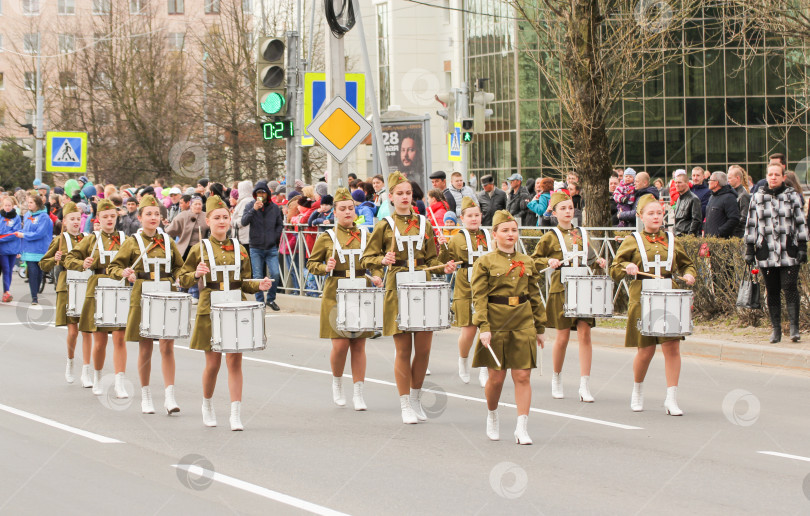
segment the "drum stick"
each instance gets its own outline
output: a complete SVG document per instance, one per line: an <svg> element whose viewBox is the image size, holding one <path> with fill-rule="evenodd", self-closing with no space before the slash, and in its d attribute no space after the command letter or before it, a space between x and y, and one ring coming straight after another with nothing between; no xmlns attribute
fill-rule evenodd
<svg viewBox="0 0 810 516"><path fill-rule="evenodd" d="M200 259L201 263L205 264L202 240L202 235L201 226L198 226L199 243L200 247ZM238 249L237 252L239 252Z"/></svg>
<svg viewBox="0 0 810 516"><path fill-rule="evenodd" d="M550 266L538 271L538 274L543 273L553 268ZM561 264L567 264L570 260L570 258L561 262Z"/></svg>
<svg viewBox="0 0 810 516"><path fill-rule="evenodd" d="M493 358L495 362L498 367L501 367L501 364L494 352L490 346L485 346L488 350Z"/></svg>
<svg viewBox="0 0 810 516"><path fill-rule="evenodd" d="M648 273L640 271L639 271L635 274L645 276L656 279L668 279L661 276Z"/></svg>
<svg viewBox="0 0 810 516"><path fill-rule="evenodd" d="M440 232L442 232L442 236L444 234L443 233L441 229L438 224L435 215L430 207L426 208L430 213L432 219L434 223L434 227L438 228ZM448 250L449 249L446 242L443 244L446 250Z"/></svg>
<svg viewBox="0 0 810 516"><path fill-rule="evenodd" d="M130 267L130 268L134 270L137 265L144 257L146 255L157 246L157 242L153 242L153 244L146 250L144 254L141 254L138 258Z"/></svg>
<svg viewBox="0 0 810 516"><path fill-rule="evenodd" d="M435 270L442 269L447 266L445 265L447 264L442 264L438 265L422 269L424 271L430 271Z"/></svg>

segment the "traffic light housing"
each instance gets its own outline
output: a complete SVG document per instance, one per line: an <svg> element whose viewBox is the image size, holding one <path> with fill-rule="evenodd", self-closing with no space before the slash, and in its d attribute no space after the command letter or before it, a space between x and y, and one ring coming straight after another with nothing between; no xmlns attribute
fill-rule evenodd
<svg viewBox="0 0 810 516"><path fill-rule="evenodd" d="M257 116L261 117L276 116L285 116L287 112L287 90L285 61L287 52L286 39L279 37L264 37L259 40L256 65L257 71Z"/></svg>
<svg viewBox="0 0 810 516"><path fill-rule="evenodd" d="M469 118L462 120L461 125L462 132L461 133L461 141L465 143L469 143L473 141L474 127L474 120Z"/></svg>
<svg viewBox="0 0 810 516"><path fill-rule="evenodd" d="M490 93L483 91L476 91L473 97L474 109L474 132L479 133L485 132L485 120L494 114L492 109L487 109L487 104L493 101L495 97L494 93Z"/></svg>
<svg viewBox="0 0 810 516"><path fill-rule="evenodd" d="M438 102L442 104L445 109L437 111L438 115L445 119L445 133L452 134L455 130L455 122L456 118L455 107L455 95L454 91L438 93L435 97Z"/></svg>

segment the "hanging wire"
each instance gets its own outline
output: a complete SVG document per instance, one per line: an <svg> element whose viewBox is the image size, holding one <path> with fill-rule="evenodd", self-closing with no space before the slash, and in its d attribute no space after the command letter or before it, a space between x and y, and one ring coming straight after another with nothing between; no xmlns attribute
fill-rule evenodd
<svg viewBox="0 0 810 516"><path fill-rule="evenodd" d="M335 14L334 0L324 0L325 6L325 11L327 23L333 35L338 38L342 38L345 34L351 30L355 24L355 15L352 0L342 0L341 10ZM342 25L340 20L344 15L346 12L346 25Z"/></svg>

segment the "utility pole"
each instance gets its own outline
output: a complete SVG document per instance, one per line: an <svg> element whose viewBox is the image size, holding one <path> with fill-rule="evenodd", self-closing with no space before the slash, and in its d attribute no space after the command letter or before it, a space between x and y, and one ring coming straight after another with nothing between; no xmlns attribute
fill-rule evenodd
<svg viewBox="0 0 810 516"><path fill-rule="evenodd" d="M287 91L293 93L289 95L289 101L286 119L293 119L293 129L296 130L298 125L297 113L299 101L297 91L299 80L300 61L299 46L299 32L295 31L288 31L286 34L287 46ZM296 160L298 153L296 149L296 138L286 138L286 176L288 185L293 184L297 178L296 171L300 169L300 164Z"/></svg>
<svg viewBox="0 0 810 516"><path fill-rule="evenodd" d="M203 59L203 140L206 153L206 157L204 163L204 177L209 179L210 175L209 164L207 159L208 145L208 133L207 128L208 124L207 109L207 65L206 63L208 56L207 52L204 52Z"/></svg>
<svg viewBox="0 0 810 516"><path fill-rule="evenodd" d="M43 162L44 114L44 99L42 93L41 66L41 50L40 33L37 33L37 40L36 79L36 120L35 163L35 179L42 181Z"/></svg>
<svg viewBox="0 0 810 516"><path fill-rule="evenodd" d="M345 62L344 43L342 38L335 37L327 25L325 29L327 35L326 84L326 97L327 101L337 96L345 97ZM327 157L327 172L329 176L329 190L334 193L337 188L348 184L348 164L345 162L341 164L331 156ZM342 2L338 0L325 0L334 2L336 12L340 12ZM359 19L359 14L356 14L356 19Z"/></svg>

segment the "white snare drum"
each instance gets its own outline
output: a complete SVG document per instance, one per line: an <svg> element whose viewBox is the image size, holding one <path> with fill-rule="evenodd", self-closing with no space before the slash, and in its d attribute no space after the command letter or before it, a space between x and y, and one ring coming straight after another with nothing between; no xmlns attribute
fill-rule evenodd
<svg viewBox="0 0 810 516"><path fill-rule="evenodd" d="M691 308L693 294L691 290L668 289L664 290L649 290L641 292L641 316L637 324L640 332L643 336L666 337L678 337L692 334L693 330Z"/></svg>
<svg viewBox="0 0 810 516"><path fill-rule="evenodd" d="M252 301L240 301L212 305L210 314L212 327L211 340L212 351L226 353L238 353L264 350L266 346L265 321L265 308L263 303Z"/></svg>
<svg viewBox="0 0 810 516"><path fill-rule="evenodd" d="M141 311L140 336L145 338L158 339L169 339L188 338L191 332L191 324L190 317L192 296L186 293L178 292L143 292L141 298Z"/></svg>
<svg viewBox="0 0 810 516"><path fill-rule="evenodd" d="M105 278L101 278L96 288L95 295L96 302L94 318L95 326L100 327L126 327L127 321L130 306L131 292L131 287L125 285L121 282L107 283L112 280ZM107 281L102 284L101 279L106 279Z"/></svg>
<svg viewBox="0 0 810 516"><path fill-rule="evenodd" d="M336 327L338 331L351 332L355 333L371 331L380 331L383 327L384 288L365 287L363 288L338 288L336 294L337 306Z"/></svg>
<svg viewBox="0 0 810 516"><path fill-rule="evenodd" d="M66 279L68 290L66 315L72 317L80 317L86 296L88 278L94 273L88 269L83 271L66 271Z"/></svg>
<svg viewBox="0 0 810 516"><path fill-rule="evenodd" d="M582 318L608 318L613 316L613 280L608 276L568 276L564 284L564 316L569 318L573 317Z"/></svg>
<svg viewBox="0 0 810 516"><path fill-rule="evenodd" d="M429 282L398 284L397 289L399 310L398 319L398 326L401 331L433 331L446 329L451 326L450 307L450 286L448 282L434 281Z"/></svg>

